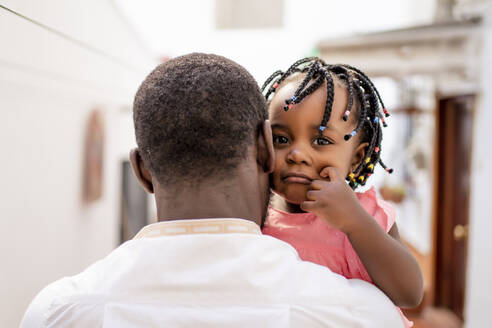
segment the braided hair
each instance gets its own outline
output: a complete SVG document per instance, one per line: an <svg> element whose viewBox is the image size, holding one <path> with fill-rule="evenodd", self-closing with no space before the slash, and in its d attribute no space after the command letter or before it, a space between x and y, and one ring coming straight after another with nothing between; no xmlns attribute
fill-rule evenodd
<svg viewBox="0 0 492 328"><path fill-rule="evenodd" d="M291 98L285 100L284 108L286 112L320 87L326 80L327 90L327 98L324 113L319 128L320 136L325 129L331 115L334 98L334 78L346 84L348 95L348 103L342 119L347 122L350 115L357 115L357 125L351 133L344 136L346 141L360 133L363 142L368 142L369 146L364 158L357 168L346 177L352 190L365 184L374 171L375 165L380 164L388 173L392 173L393 169L388 168L381 159L382 127L388 126L384 118L390 115L385 107L380 95L373 83L364 73L355 67L343 64L330 65L325 63L322 59L315 57L307 57L297 61L288 68L285 72L278 70L268 77L261 89L269 103L280 84L293 74L298 73L304 74L304 77ZM356 101L360 107L353 111Z"/></svg>

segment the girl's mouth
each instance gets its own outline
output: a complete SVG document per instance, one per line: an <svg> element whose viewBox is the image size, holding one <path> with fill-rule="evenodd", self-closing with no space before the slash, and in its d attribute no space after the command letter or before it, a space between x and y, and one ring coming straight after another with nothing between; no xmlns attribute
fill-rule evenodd
<svg viewBox="0 0 492 328"><path fill-rule="evenodd" d="M282 181L285 183L300 184L308 185L311 184L312 179L305 175L300 173L289 173L282 177Z"/></svg>

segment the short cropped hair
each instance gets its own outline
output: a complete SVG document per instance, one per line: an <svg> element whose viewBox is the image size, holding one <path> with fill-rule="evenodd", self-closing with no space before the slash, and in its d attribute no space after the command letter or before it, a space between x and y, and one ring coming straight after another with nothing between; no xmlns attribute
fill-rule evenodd
<svg viewBox="0 0 492 328"><path fill-rule="evenodd" d="M248 148L253 145L263 123L268 117L266 102L255 79L240 65L224 57L211 54L193 53L172 59L156 67L142 83L135 96L133 110L136 139L143 162L160 184L167 185L175 185L181 182L199 182L216 178L221 180L233 171L248 154Z"/></svg>

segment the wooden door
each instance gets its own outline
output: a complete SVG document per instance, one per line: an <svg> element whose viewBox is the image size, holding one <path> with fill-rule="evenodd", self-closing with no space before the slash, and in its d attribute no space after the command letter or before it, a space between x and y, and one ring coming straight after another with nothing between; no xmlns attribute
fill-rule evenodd
<svg viewBox="0 0 492 328"><path fill-rule="evenodd" d="M464 301L469 209L470 171L472 136L472 123L475 95L468 95L441 99L437 113L437 168L437 187L435 257L435 281L434 300L435 306L444 307L450 309L463 321Z"/></svg>

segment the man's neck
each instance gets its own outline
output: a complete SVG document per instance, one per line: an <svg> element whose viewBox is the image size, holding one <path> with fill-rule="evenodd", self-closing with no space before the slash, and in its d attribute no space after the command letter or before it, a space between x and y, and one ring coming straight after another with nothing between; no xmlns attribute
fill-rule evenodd
<svg viewBox="0 0 492 328"><path fill-rule="evenodd" d="M258 185L255 181L240 176L235 179L226 182L204 183L190 187L180 187L178 191L170 193L170 189L162 188L155 189L155 197L157 209L158 221L185 219L224 218L240 218L250 220L261 226L261 220L265 213L265 203L261 203L264 196L259 194Z"/></svg>

